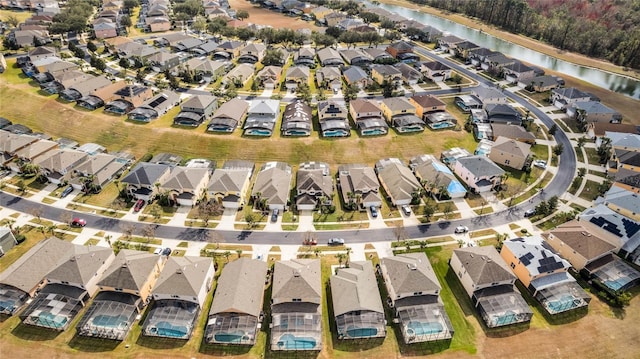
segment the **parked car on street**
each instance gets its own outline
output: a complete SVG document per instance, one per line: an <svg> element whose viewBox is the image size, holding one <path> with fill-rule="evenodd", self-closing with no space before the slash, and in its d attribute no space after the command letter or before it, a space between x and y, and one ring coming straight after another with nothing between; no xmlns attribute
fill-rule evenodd
<svg viewBox="0 0 640 359"><path fill-rule="evenodd" d="M345 240L342 238L330 238L328 242L328 245L343 245L345 244Z"/></svg>
<svg viewBox="0 0 640 359"><path fill-rule="evenodd" d="M529 209L524 212L524 217L526 218L534 216L536 213L536 209Z"/></svg>
<svg viewBox="0 0 640 359"><path fill-rule="evenodd" d="M71 226L74 227L82 227L86 226L86 220L79 218L74 218L71 223Z"/></svg>
<svg viewBox="0 0 640 359"><path fill-rule="evenodd" d="M466 226L457 226L454 231L454 233L465 233L469 231L469 228Z"/></svg>

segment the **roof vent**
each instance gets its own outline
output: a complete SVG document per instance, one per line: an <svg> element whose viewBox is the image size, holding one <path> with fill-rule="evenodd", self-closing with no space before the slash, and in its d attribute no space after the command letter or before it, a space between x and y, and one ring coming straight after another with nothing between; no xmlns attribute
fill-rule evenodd
<svg viewBox="0 0 640 359"><path fill-rule="evenodd" d="M176 274L182 274L183 273L182 268L181 270L180 268L176 270Z"/></svg>
<svg viewBox="0 0 640 359"><path fill-rule="evenodd" d="M415 263L410 263L406 265L408 266L407 267L411 270L417 270L417 264Z"/></svg>
<svg viewBox="0 0 640 359"><path fill-rule="evenodd" d="M296 277L300 277L300 272L299 270L295 270L293 276Z"/></svg>

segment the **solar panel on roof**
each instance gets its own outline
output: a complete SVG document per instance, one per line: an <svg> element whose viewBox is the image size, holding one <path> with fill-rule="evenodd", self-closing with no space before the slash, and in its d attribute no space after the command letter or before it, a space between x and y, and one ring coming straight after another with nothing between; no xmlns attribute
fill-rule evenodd
<svg viewBox="0 0 640 359"><path fill-rule="evenodd" d="M167 98L165 96L161 96L159 97L150 103L149 104L150 107L155 108L166 101L167 101Z"/></svg>
<svg viewBox="0 0 640 359"><path fill-rule="evenodd" d="M627 237L633 237L640 229L640 224L634 221L629 220L625 218L622 218L622 220L625 230Z"/></svg>
<svg viewBox="0 0 640 359"><path fill-rule="evenodd" d="M520 261L526 266L527 266L531 263L531 259L535 258L534 257L534 255L530 253L527 253L519 258Z"/></svg>

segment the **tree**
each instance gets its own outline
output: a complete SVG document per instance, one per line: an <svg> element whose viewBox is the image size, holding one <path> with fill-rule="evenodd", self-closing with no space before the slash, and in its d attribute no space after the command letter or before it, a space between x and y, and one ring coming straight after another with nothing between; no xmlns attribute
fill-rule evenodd
<svg viewBox="0 0 640 359"><path fill-rule="evenodd" d="M450 214L451 214L453 210L453 206L451 202L446 202L443 208L443 213L445 218L448 218Z"/></svg>
<svg viewBox="0 0 640 359"><path fill-rule="evenodd" d="M156 225L150 224L145 226L141 229L141 230L143 237L146 238L146 243L148 244L151 240L151 239L155 238Z"/></svg>
<svg viewBox="0 0 640 359"><path fill-rule="evenodd" d="M5 22L13 28L17 27L20 22L16 16L12 14L10 14L4 19L4 23Z"/></svg>
<svg viewBox="0 0 640 359"><path fill-rule="evenodd" d="M434 213L434 210L432 206L428 205L426 205L423 210L423 214L425 219L428 221L430 220Z"/></svg>
<svg viewBox="0 0 640 359"><path fill-rule="evenodd" d="M131 64L130 65L129 59L122 57L119 61L119 65L122 69L123 68L125 76L126 78L127 70Z"/></svg>
<svg viewBox="0 0 640 359"><path fill-rule="evenodd" d="M106 68L106 63L101 58L97 57L94 55L92 55L90 61L90 65L95 68L103 72Z"/></svg>
<svg viewBox="0 0 640 359"><path fill-rule="evenodd" d="M129 10L138 6L139 6L139 4L138 0L124 0L123 5L124 8L128 10Z"/></svg>
<svg viewBox="0 0 640 359"><path fill-rule="evenodd" d="M208 222L211 217L220 216L224 212L224 208L222 206L217 200L213 199L208 201L204 200L199 203L197 207L196 216L204 222L205 227L208 226Z"/></svg>
<svg viewBox="0 0 640 359"><path fill-rule="evenodd" d="M558 129L558 128L557 124L553 124L549 129L548 131L551 136L554 136Z"/></svg>
<svg viewBox="0 0 640 359"><path fill-rule="evenodd" d="M600 164L603 164L607 162L611 156L612 151L611 140L610 138L604 137L603 137L600 144L597 149L597 153L599 157Z"/></svg>
<svg viewBox="0 0 640 359"><path fill-rule="evenodd" d="M148 206L147 210L150 215L154 218L154 221L158 221L162 216L162 207L157 203L153 203Z"/></svg>
<svg viewBox="0 0 640 359"><path fill-rule="evenodd" d="M353 84L347 84L343 86L343 93L344 97L347 101L356 99L360 89L359 87Z"/></svg>
<svg viewBox="0 0 640 359"><path fill-rule="evenodd" d="M325 34L334 38L334 39L338 39L345 31L340 28L333 26L332 27L328 27L325 31Z"/></svg>
<svg viewBox="0 0 640 359"><path fill-rule="evenodd" d="M342 267L342 263L344 262L346 258L346 254L344 253L338 253L337 255L336 253L336 258L337 258L339 263L339 267Z"/></svg>
<svg viewBox="0 0 640 359"><path fill-rule="evenodd" d="M383 97L388 98L393 96L393 92L395 88L394 84L393 83L386 80L384 80L382 84L382 91Z"/></svg>
<svg viewBox="0 0 640 359"><path fill-rule="evenodd" d="M223 252L223 256L225 257L227 263L229 262L229 258L231 254L231 252L227 250L228 251Z"/></svg>
<svg viewBox="0 0 640 359"><path fill-rule="evenodd" d="M305 103L310 104L312 99L312 95L308 84L306 83L302 83L297 86L296 90L297 96L300 100L301 98Z"/></svg>
<svg viewBox="0 0 640 359"><path fill-rule="evenodd" d="M353 249L349 247L347 247L345 248L346 254L346 261L345 263L346 267L349 267L350 257L350 255L353 251Z"/></svg>
<svg viewBox="0 0 640 359"><path fill-rule="evenodd" d="M580 168L578 168L578 176L579 178L583 178L585 176L586 172L586 168L582 167Z"/></svg>
<svg viewBox="0 0 640 359"><path fill-rule="evenodd" d="M96 52L97 50L97 46L94 42L90 41L87 44L87 49L92 52Z"/></svg>
<svg viewBox="0 0 640 359"><path fill-rule="evenodd" d="M65 225L70 226L72 221L73 221L73 215L69 212L65 211L61 213L59 218L61 222L67 224Z"/></svg>
<svg viewBox="0 0 640 359"><path fill-rule="evenodd" d="M558 156L559 156L563 153L564 149L564 145L561 143L560 143L553 147L553 153Z"/></svg>
<svg viewBox="0 0 640 359"><path fill-rule="evenodd" d="M120 19L120 25L126 28L130 28L132 26L132 22L131 18L127 15L123 15Z"/></svg>
<svg viewBox="0 0 640 359"><path fill-rule="evenodd" d="M380 22L379 15L369 12L364 12L358 15L360 16L360 18L367 24Z"/></svg>
<svg viewBox="0 0 640 359"><path fill-rule="evenodd" d="M581 149L583 148L585 143L586 143L588 139L585 137L581 137L577 139L577 146L580 150Z"/></svg>
<svg viewBox="0 0 640 359"><path fill-rule="evenodd" d="M43 215L44 209L40 206L36 207L31 207L28 212L31 215L37 219L38 223L42 222L41 221L41 216Z"/></svg>
<svg viewBox="0 0 640 359"><path fill-rule="evenodd" d="M245 20L243 19L248 19L250 15L248 11L246 10L237 10L236 13L236 18L241 21Z"/></svg>
<svg viewBox="0 0 640 359"><path fill-rule="evenodd" d="M282 51L279 49L276 48L272 49L267 49L263 58L261 62L264 66L279 66L284 64L283 55Z"/></svg>
<svg viewBox="0 0 640 359"><path fill-rule="evenodd" d="M256 219L253 213L247 213L245 216L245 220L247 223L248 228L252 229L255 225Z"/></svg>
<svg viewBox="0 0 640 359"><path fill-rule="evenodd" d="M236 252L238 259L241 258L243 251L242 249L237 249Z"/></svg>
<svg viewBox="0 0 640 359"><path fill-rule="evenodd" d="M199 33L203 32L207 29L207 25L206 18L202 16L197 16L195 20L193 21L192 26L193 30Z"/></svg>

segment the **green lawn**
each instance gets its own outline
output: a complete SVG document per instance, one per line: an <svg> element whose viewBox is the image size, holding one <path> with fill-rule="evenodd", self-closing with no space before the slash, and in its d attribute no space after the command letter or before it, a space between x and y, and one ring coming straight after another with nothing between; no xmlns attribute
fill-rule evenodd
<svg viewBox="0 0 640 359"><path fill-rule="evenodd" d="M588 180L587 180L584 187L582 191L579 195L579 197L589 201L593 201L594 200L599 196L598 189L599 183L594 181Z"/></svg>

